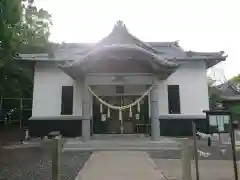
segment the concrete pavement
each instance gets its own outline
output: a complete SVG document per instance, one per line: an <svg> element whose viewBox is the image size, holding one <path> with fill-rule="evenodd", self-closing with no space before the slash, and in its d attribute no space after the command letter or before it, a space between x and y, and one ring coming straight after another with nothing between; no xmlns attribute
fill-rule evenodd
<svg viewBox="0 0 240 180"><path fill-rule="evenodd" d="M156 167L152 160L148 157L147 153L143 152L131 151L99 151L93 153L92 157L87 161L85 165L76 178L76 180L134 180L166 180L162 174Z"/></svg>

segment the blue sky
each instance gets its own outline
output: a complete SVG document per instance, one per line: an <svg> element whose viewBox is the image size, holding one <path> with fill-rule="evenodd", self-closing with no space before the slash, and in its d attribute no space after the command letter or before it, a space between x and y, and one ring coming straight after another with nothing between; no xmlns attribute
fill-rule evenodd
<svg viewBox="0 0 240 180"><path fill-rule="evenodd" d="M117 20L123 20L130 32L135 36L144 41L172 41L179 40L180 45L186 50L201 51L211 52L212 51L224 51L228 54L228 58L226 62L222 63L214 68L219 72L224 72L228 78L240 73L240 57L239 53L240 31L240 18L239 4L238 0L130 0L54 0L35 0L38 7L42 7L50 12L53 17L53 26L51 29L51 35L50 39L55 42L96 42L110 33L113 26Z"/></svg>

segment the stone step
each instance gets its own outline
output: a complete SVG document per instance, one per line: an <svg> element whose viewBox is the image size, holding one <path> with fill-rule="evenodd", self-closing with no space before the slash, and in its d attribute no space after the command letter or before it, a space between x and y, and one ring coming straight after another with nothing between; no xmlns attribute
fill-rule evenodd
<svg viewBox="0 0 240 180"><path fill-rule="evenodd" d="M93 134L92 137L93 139L98 138L109 138L114 137L125 138L123 137L131 138L136 137L141 138L148 137L147 135L143 134Z"/></svg>
<svg viewBox="0 0 240 180"><path fill-rule="evenodd" d="M142 140L130 141L117 140L119 141L105 140L93 140L84 142L79 140L70 140L66 141L63 148L67 151L68 150L78 150L82 151L86 150L94 150L92 151L101 150L150 150L169 149L179 149L179 143L178 143L174 141L146 141Z"/></svg>
<svg viewBox="0 0 240 180"><path fill-rule="evenodd" d="M74 140L68 140L67 139L66 144L86 144L84 145L91 144L119 144L136 145L153 145L170 144L179 144L178 142L174 141L132 141L128 140L130 141L120 140L113 141L103 140L92 140L88 141Z"/></svg>
<svg viewBox="0 0 240 180"><path fill-rule="evenodd" d="M64 146L63 151L151 151L168 150L180 150L180 148L178 147L124 147L118 146L120 147L65 147Z"/></svg>

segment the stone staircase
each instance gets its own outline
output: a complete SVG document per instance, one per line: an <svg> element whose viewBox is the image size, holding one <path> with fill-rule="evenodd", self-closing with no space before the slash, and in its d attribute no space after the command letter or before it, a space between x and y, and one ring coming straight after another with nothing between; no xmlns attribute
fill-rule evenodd
<svg viewBox="0 0 240 180"><path fill-rule="evenodd" d="M67 139L64 144L63 149L65 151L94 151L115 150L136 150L151 151L167 149L172 150L179 150L179 143L174 140L170 138L166 138L162 137L159 141L151 141L150 137L146 137L143 135L94 135L90 141L84 141L80 139Z"/></svg>

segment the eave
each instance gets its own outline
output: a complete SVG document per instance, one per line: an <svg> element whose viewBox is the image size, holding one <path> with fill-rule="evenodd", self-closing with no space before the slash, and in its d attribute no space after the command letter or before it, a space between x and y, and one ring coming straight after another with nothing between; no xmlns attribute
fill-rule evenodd
<svg viewBox="0 0 240 180"><path fill-rule="evenodd" d="M71 76L82 76L83 74L104 72L100 69L102 68L106 70L103 70L109 73L113 73L107 68L110 62L118 66L111 66L111 70L118 73L152 73L158 75L162 78L166 78L176 70L179 65L173 62L167 61L156 55L140 47L131 45L116 44L112 45L103 46L89 53L82 58L77 61L69 62L59 66L63 71Z"/></svg>
<svg viewBox="0 0 240 180"><path fill-rule="evenodd" d="M234 102L239 101L240 103L240 95L235 95L237 96L220 96L221 100L225 102Z"/></svg>
<svg viewBox="0 0 240 180"><path fill-rule="evenodd" d="M226 60L227 56L214 56L210 57L202 56L194 56L190 57L180 57L170 58L166 58L166 60L173 61L173 62L184 61L192 61L190 60L195 61L204 60L206 62L207 68L210 68L215 65L221 62Z"/></svg>

